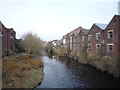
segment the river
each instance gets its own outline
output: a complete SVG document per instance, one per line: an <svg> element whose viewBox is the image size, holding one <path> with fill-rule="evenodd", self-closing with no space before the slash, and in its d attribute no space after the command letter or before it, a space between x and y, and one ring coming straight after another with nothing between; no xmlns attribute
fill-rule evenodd
<svg viewBox="0 0 120 90"><path fill-rule="evenodd" d="M37 88L114 88L119 87L120 80L117 79L112 76L100 71L95 69L95 68L88 65L79 64L77 61L69 60L66 59L62 60L58 60L50 58L46 56L44 56L43 55L42 60L44 64L44 78L40 85L37 86Z"/></svg>

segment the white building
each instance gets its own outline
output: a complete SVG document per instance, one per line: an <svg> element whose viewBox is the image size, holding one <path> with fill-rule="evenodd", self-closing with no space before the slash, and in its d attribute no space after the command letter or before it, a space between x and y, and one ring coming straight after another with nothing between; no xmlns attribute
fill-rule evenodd
<svg viewBox="0 0 120 90"><path fill-rule="evenodd" d="M118 15L120 15L120 0L118 3Z"/></svg>

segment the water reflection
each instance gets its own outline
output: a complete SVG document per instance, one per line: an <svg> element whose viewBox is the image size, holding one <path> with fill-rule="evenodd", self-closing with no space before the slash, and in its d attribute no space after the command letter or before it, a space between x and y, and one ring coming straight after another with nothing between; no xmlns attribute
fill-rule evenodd
<svg viewBox="0 0 120 90"><path fill-rule="evenodd" d="M36 88L85 88L89 87L89 88L93 87L97 88L95 87L119 87L119 83L120 81L117 79L109 75L102 73L94 68L90 66L86 65L79 64L78 62L73 60L68 60L70 59L63 57L65 58L59 58L59 60L53 59L45 56L43 57L44 69L44 74L45 72L44 78L41 84Z"/></svg>

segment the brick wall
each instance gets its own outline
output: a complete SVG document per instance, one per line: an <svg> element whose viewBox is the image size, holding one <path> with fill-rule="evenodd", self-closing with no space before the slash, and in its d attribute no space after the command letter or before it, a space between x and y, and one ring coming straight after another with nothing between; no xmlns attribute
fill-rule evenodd
<svg viewBox="0 0 120 90"><path fill-rule="evenodd" d="M12 29L14 28L10 28L10 29L5 27L0 21L1 25L2 39L2 49L3 51L12 50L14 51L15 49L15 44L16 34L14 30Z"/></svg>
<svg viewBox="0 0 120 90"><path fill-rule="evenodd" d="M80 32L83 30L81 30L82 28L80 27L74 30L67 34L66 33L65 39L66 37L66 45L69 50L70 50L70 44L71 45L72 45L72 49L71 50L75 52L76 54L76 52L80 52L80 51L83 47L84 45L84 40L85 40L89 41L88 42L88 47L90 44L90 52L89 50L89 46L88 48L88 52L93 55L97 54L98 52L98 50L101 50L103 55L112 57L116 58L120 57L120 17L119 15L115 15L110 22L110 23L103 28L102 28L96 24L93 24L93 25L87 34L85 33L81 34ZM110 30L114 31L113 32L113 34L112 38L108 38L108 32L111 33ZM72 42L70 43L70 39L72 36ZM77 34L79 32L79 34L75 35L75 34L77 30ZM112 47L112 51L110 51L111 49L111 45L113 45ZM100 36L99 38L98 40L98 36ZM84 39L83 41L83 36L84 38ZM91 39L91 40L88 39L92 38ZM109 49L108 47L109 45ZM99 49L97 48L99 47ZM100 48L99 46L100 45Z"/></svg>
<svg viewBox="0 0 120 90"><path fill-rule="evenodd" d="M108 25L105 31L104 30L105 44L105 55L108 56L112 57L116 57L120 56L120 37L119 39L120 35L120 23L119 19L120 21L120 16L116 16L116 14ZM112 51L109 51L108 46L110 43L112 46ZM113 33L111 38L109 38L109 32L112 31L112 33Z"/></svg>
<svg viewBox="0 0 120 90"><path fill-rule="evenodd" d="M97 47L99 44L100 48L99 49L104 50L103 47L103 30L99 28L99 27L94 24L93 25L88 33L88 45L91 45L89 53L93 55L97 54L98 48ZM100 35L100 37L98 40L97 35ZM102 51L103 53L105 52L103 51ZM90 40L90 38L91 38L91 39Z"/></svg>

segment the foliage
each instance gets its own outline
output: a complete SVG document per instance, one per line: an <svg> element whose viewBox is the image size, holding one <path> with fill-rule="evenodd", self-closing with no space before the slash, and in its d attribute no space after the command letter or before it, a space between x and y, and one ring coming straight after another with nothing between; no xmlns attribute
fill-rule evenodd
<svg viewBox="0 0 120 90"><path fill-rule="evenodd" d="M102 71L107 71L111 74L112 74L116 77L120 77L120 68L118 60L110 58L111 57L103 56L100 58L96 56L89 56L88 61L88 63L94 66Z"/></svg>
<svg viewBox="0 0 120 90"><path fill-rule="evenodd" d="M22 39L18 39L20 40L16 40L15 45L16 52L19 53L24 52L24 49L22 45Z"/></svg>
<svg viewBox="0 0 120 90"><path fill-rule="evenodd" d="M65 47L58 47L54 48L54 51L57 56L65 56L67 53L67 51Z"/></svg>
<svg viewBox="0 0 120 90"><path fill-rule="evenodd" d="M3 88L7 87L8 88L15 88L24 87L22 88L27 87L23 85L25 84L25 85L27 84L23 81L28 80L29 82L29 79L32 79L34 83L35 81L36 83L36 80L34 81L34 78L37 78L36 76L33 78L34 74L38 71L41 71L43 66L43 62L42 64L41 60L35 58L31 58L31 56L29 55L23 54L21 54L16 57L11 56L9 57L5 57L3 60L2 74L3 78L2 77L3 83ZM37 85L38 84L40 80L38 78L37 81L37 83L33 85ZM41 72L40 72L35 75L42 75L41 74ZM28 73L32 72L31 73L31 74ZM27 83L28 84L31 82ZM27 88L29 88L28 86Z"/></svg>
<svg viewBox="0 0 120 90"><path fill-rule="evenodd" d="M84 43L84 45L81 51L80 52L80 58L82 63L86 63L87 65L88 60L87 62L88 58L88 52L87 51L88 45L86 40Z"/></svg>
<svg viewBox="0 0 120 90"><path fill-rule="evenodd" d="M48 42L45 47L45 52L46 50L47 54L51 55L55 55L54 54L53 44L50 42Z"/></svg>
<svg viewBox="0 0 120 90"><path fill-rule="evenodd" d="M70 52L70 47L67 47L67 55L70 55L71 51Z"/></svg>
<svg viewBox="0 0 120 90"><path fill-rule="evenodd" d="M99 58L103 56L103 53L101 48L97 50L97 55L96 53L97 57L99 57Z"/></svg>
<svg viewBox="0 0 120 90"><path fill-rule="evenodd" d="M21 39L23 39L21 43L21 44L25 50L26 52L34 54L40 54L42 49L43 49L43 41L36 35L29 32L30 33L28 33L22 36L24 37Z"/></svg>

